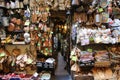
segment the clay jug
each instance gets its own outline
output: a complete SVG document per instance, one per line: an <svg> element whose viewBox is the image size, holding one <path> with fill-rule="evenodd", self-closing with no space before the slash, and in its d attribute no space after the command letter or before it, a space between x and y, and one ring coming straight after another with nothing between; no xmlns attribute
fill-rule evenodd
<svg viewBox="0 0 120 80"><path fill-rule="evenodd" d="M10 7L10 3L8 1L6 4L6 8L9 9Z"/></svg>
<svg viewBox="0 0 120 80"><path fill-rule="evenodd" d="M14 31L15 27L16 26L12 23L10 23L8 27L8 31L10 31L10 32Z"/></svg>
<svg viewBox="0 0 120 80"><path fill-rule="evenodd" d="M17 19L16 22L17 25L20 25L22 23L21 19Z"/></svg>
<svg viewBox="0 0 120 80"><path fill-rule="evenodd" d="M12 51L12 54L15 56L17 56L21 54L21 50L19 48L15 47Z"/></svg>

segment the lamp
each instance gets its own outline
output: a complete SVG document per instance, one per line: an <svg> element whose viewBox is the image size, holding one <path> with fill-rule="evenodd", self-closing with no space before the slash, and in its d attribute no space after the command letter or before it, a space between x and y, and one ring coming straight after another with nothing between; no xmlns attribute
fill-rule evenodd
<svg viewBox="0 0 120 80"><path fill-rule="evenodd" d="M68 28L67 24L65 24L63 29L63 33L66 33Z"/></svg>
<svg viewBox="0 0 120 80"><path fill-rule="evenodd" d="M65 23L64 28L65 32L67 29L67 25Z"/></svg>

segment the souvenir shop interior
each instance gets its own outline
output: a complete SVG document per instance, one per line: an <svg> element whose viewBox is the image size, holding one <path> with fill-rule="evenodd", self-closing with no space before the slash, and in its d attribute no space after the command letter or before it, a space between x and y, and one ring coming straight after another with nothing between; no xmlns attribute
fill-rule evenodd
<svg viewBox="0 0 120 80"><path fill-rule="evenodd" d="M0 80L120 80L120 23L120 0L0 0Z"/></svg>

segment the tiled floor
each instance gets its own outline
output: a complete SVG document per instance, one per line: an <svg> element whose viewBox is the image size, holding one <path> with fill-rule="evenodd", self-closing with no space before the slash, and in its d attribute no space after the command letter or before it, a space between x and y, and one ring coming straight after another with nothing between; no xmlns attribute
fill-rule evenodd
<svg viewBox="0 0 120 80"><path fill-rule="evenodd" d="M64 60L62 55L60 54L62 53L58 53L58 66L55 72L55 80L72 80L70 75L69 74L64 68L66 64Z"/></svg>

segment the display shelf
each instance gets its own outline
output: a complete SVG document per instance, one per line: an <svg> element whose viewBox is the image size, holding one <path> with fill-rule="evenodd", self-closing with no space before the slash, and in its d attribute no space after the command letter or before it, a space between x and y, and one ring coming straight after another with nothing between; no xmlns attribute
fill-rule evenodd
<svg viewBox="0 0 120 80"><path fill-rule="evenodd" d="M38 74L39 73L43 71L51 71L53 75L55 72L55 62L51 63L46 62L45 60L43 61L39 61L39 60L38 58L36 63L37 69ZM46 58L47 59L51 57L49 56L50 57L46 56L48 57L44 56L39 56L42 58Z"/></svg>
<svg viewBox="0 0 120 80"><path fill-rule="evenodd" d="M95 63L94 62L90 62L88 63L79 63L79 66L82 67L93 67Z"/></svg>
<svg viewBox="0 0 120 80"><path fill-rule="evenodd" d="M81 45L83 47L91 45L97 45L95 46L100 45L111 46L115 45L119 45L120 43L120 42L114 43L116 44L108 43L95 43L93 42L87 45L82 45L80 44L82 43L77 43L78 47L79 46Z"/></svg>
<svg viewBox="0 0 120 80"><path fill-rule="evenodd" d="M9 43L5 43L5 45L31 45L29 44L28 44L23 41L19 42L15 42Z"/></svg>
<svg viewBox="0 0 120 80"><path fill-rule="evenodd" d="M114 2L113 0L112 1L102 0L100 2L102 1L102 4L106 4L104 7L104 8L99 7L99 3L94 5L95 6L86 4L85 5L84 1L88 1L85 3L89 3L90 0L83 0L81 4L80 2L80 6L76 5L77 6L72 6L73 10L73 24L71 30L71 40L73 45L73 49L71 49L71 54L75 53L73 54L75 55L79 53L81 57L82 55L82 51L88 51L89 48L90 50L90 52L95 52L93 56L95 58L94 60L94 64L91 66L80 63L78 64L80 67L80 69L81 71L77 73L77 69L76 71L77 75L76 74L73 74L73 80L80 80L80 75L78 75L82 71L86 71L86 74L90 74L89 73L87 69L88 68L90 67L92 68L88 70L91 71L94 79L91 79L89 78L85 80L101 80L106 79L110 80L113 79L118 80L113 76L120 76L114 73L115 70L112 68L116 65L120 66L120 59L119 54L120 52L119 45L120 47L119 34L120 36L119 31L118 25L120 25L119 22L120 21L119 18L120 14L113 14L118 12L114 10L116 9L115 8L119 9L120 7L114 5L114 3L116 3L116 1ZM82 58L77 55L78 58L77 61L83 59L87 60L90 57L86 56ZM74 51L74 47L76 47L80 49L80 52L76 51ZM101 51L106 49L107 53L102 52L98 52L96 51ZM114 46L118 47L117 49L113 48L108 49L110 48L108 47L113 47ZM93 25L88 25L90 26L85 25L88 23L91 24L95 24ZM81 68L80 64L84 65L83 66L83 68ZM111 54L111 50L115 51L113 52L112 53L114 54ZM112 10L110 14L109 8ZM99 9L103 10L100 13ZM116 17L113 16L118 16L118 18ZM112 15L111 17L111 13L113 13ZM85 75L83 74L81 75L83 76ZM79 78L74 78L77 77ZM82 80L83 80L83 78L81 79ZM77 11L78 9L78 13ZM117 32L118 30L118 34ZM88 64L90 64L89 62ZM112 21L109 21L110 20ZM119 21L116 21L117 20ZM114 25L111 25L112 24ZM102 76L103 75L105 76Z"/></svg>
<svg viewBox="0 0 120 80"><path fill-rule="evenodd" d="M20 10L18 9L26 10L23 8L5 8L8 10Z"/></svg>
<svg viewBox="0 0 120 80"><path fill-rule="evenodd" d="M46 58L44 59L50 58L53 56L51 55L45 55L42 53L38 51L37 52L37 56L38 60L40 58Z"/></svg>
<svg viewBox="0 0 120 80"><path fill-rule="evenodd" d="M0 8L7 9L5 6L1 6L0 4Z"/></svg>
<svg viewBox="0 0 120 80"><path fill-rule="evenodd" d="M71 76L72 75L73 75L72 78L72 80L94 80L94 77L91 75L84 74L80 73L72 72ZM88 71L87 70L87 72L88 72Z"/></svg>
<svg viewBox="0 0 120 80"><path fill-rule="evenodd" d="M24 33L26 31L22 30L17 30L19 31L14 31L12 32L17 34L18 33Z"/></svg>
<svg viewBox="0 0 120 80"><path fill-rule="evenodd" d="M14 10L21 9L25 9L23 8L6 8L6 6L1 6L0 4L0 8L3 8L7 10Z"/></svg>

